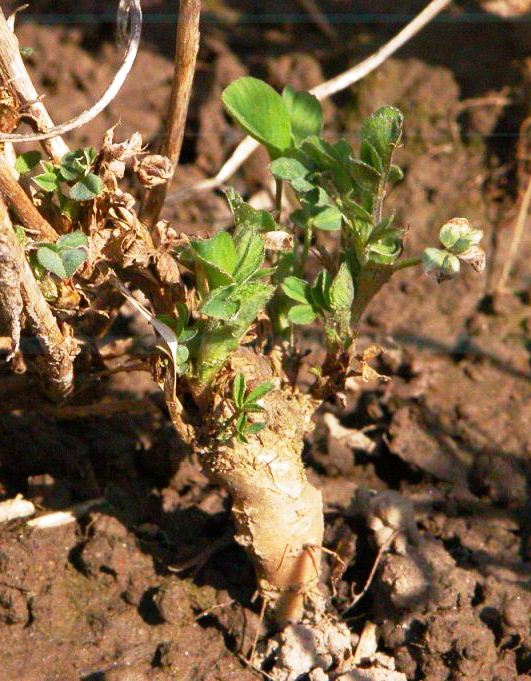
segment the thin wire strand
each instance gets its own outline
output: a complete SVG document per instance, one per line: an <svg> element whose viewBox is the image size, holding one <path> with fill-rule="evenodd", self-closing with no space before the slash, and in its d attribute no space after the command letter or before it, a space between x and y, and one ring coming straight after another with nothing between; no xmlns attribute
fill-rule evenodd
<svg viewBox="0 0 531 681"><path fill-rule="evenodd" d="M0 143L8 142L12 143L47 140L66 133L83 126L92 120L104 110L116 96L122 87L133 65L137 55L140 42L142 27L142 13L140 0L120 0L117 12L118 36L126 40L126 52L121 66L108 88L98 101L89 109L69 121L55 126L41 133L19 134L0 134Z"/></svg>

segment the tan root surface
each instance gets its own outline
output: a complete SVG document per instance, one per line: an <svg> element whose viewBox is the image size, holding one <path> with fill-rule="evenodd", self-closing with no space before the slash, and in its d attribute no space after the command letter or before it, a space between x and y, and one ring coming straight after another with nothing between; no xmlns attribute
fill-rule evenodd
<svg viewBox="0 0 531 681"><path fill-rule="evenodd" d="M204 455L203 465L208 475L231 493L233 502L232 511L236 529L236 539L251 556L256 570L261 595L267 600L275 602L275 616L279 624L301 619L305 605L319 608L323 599L319 589L321 546L324 534L322 494L309 483L301 457L304 434L311 430L315 403L308 397L290 388L282 387L278 386L263 399L264 412L258 415L258 420L267 421L267 427L256 436L251 436L247 444L236 440ZM250 387L272 377L272 372L266 360L252 353L240 353L231 360L234 372L243 372Z"/></svg>

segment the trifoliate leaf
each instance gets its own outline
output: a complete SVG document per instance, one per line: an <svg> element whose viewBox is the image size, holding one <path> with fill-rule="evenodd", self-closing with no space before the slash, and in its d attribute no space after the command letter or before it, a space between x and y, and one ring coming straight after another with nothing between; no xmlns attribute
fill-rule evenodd
<svg viewBox="0 0 531 681"><path fill-rule="evenodd" d="M59 186L59 179L55 172L48 172L41 174L34 177L33 180L38 186L41 189L46 192L53 192L57 190Z"/></svg>

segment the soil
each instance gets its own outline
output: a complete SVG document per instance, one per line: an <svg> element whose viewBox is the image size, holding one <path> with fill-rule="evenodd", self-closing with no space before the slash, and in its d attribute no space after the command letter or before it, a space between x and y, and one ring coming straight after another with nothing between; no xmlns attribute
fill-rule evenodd
<svg viewBox="0 0 531 681"><path fill-rule="evenodd" d="M529 240L517 250L508 293L492 294L510 239L518 202L515 147L521 122L527 117L531 84L528 21L507 21L481 12L475 2L454 3L445 22L435 23L374 74L325 105L329 138L355 137L362 117L384 103L398 105L406 116L406 139L399 160L406 174L390 201L399 221L409 226L408 252L431 244L441 223L461 214L486 231L489 270L440 285L409 270L394 278L374 302L364 322L360 349L375 341L387 350L374 365L392 381L349 385L346 408L331 404L318 415L315 436L307 441L306 458L312 480L324 493L327 523L326 546L350 561L342 576L332 556L326 556L335 590L331 608L345 618L355 648L368 620L377 624L377 647L409 681L522 681L531 675L531 560L529 332ZM180 451L157 386L145 372L118 373L80 390L73 401L79 412L37 403L26 378L0 369L0 500L22 493L44 513L101 496L106 501L75 523L48 530L31 530L23 519L0 524L0 681L129 681L175 679L182 681L245 681L260 676L245 662L256 636L268 637L259 622L252 568L230 537L229 499L202 475L198 462ZM321 8L336 15L355 11L388 19L333 24L339 37L335 43L305 16L299 2L284 2L282 12L305 20L273 22L277 3L208 2L188 132L175 187L215 173L239 138L222 113L218 97L225 84L245 73L268 77L272 84L310 87L374 50L397 30L395 2L319 2ZM34 47L29 69L56 122L68 119L91 103L111 79L120 59L106 14L100 23L69 25L68 19L82 12L101 14L103 2L32 2L39 24L26 17L19 30L20 44ZM172 70L173 25L168 20L175 2L146 2L145 42L127 85L103 115L68 139L73 144L99 144L106 129L120 120L120 138L139 130L146 142L154 143L160 131ZM374 517L386 526L385 503L362 505L363 490L397 494L410 530L407 542L383 553L371 588L351 609L352 595L361 591L378 553ZM222 196L212 194L169 205L166 216L182 232L210 230L228 221ZM249 193L267 189L264 158L257 154L234 179L236 187ZM110 349L147 332L125 309L107 339ZM318 330L310 329L303 340L312 348L306 367L320 363L323 353ZM109 405L106 417L85 415L92 404ZM401 15L416 11L423 2L401 2ZM369 674L355 678L396 678ZM60 11L62 25L51 22Z"/></svg>

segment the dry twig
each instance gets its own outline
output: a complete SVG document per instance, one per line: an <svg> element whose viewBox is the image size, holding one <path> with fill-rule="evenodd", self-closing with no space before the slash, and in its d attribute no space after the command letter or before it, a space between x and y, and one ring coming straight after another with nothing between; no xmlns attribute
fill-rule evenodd
<svg viewBox="0 0 531 681"><path fill-rule="evenodd" d="M386 539L379 549L369 575L363 588L359 593L354 594L352 589L352 600L348 607L343 611L343 615L351 610L363 597L367 592L371 585L374 578L383 555L401 531L400 529L397 529Z"/></svg>
<svg viewBox="0 0 531 681"><path fill-rule="evenodd" d="M16 215L22 224L34 237L52 242L57 240L59 235L40 213L17 181L12 170L7 164L0 153L0 194L2 194L6 202Z"/></svg>
<svg viewBox="0 0 531 681"><path fill-rule="evenodd" d="M179 160L183 140L187 114L199 45L199 25L201 4L199 0L180 0L176 40L175 64L171 95L167 117L166 130L160 153L171 160L174 173ZM146 193L140 213L140 219L151 228L156 224L167 195L168 182L158 185Z"/></svg>
<svg viewBox="0 0 531 681"><path fill-rule="evenodd" d="M39 96L27 72L25 65L21 56L18 42L0 8L0 81L11 89L38 131L53 129L54 124ZM53 135L43 145L48 154L55 160L59 160L70 149L60 137ZM10 136L2 133L0 137L1 142L7 141Z"/></svg>
<svg viewBox="0 0 531 681"><path fill-rule="evenodd" d="M37 336L42 352L34 363L43 385L44 390L50 399L60 401L71 392L74 378L73 360L77 352L77 344L71 336L60 329L34 277L23 250L17 239L10 220L6 205L0 196L0 281L11 279L10 289L17 292L21 299L16 299L16 310L21 311L20 300L24 311L28 327ZM0 304L4 305L5 301L0 298Z"/></svg>
<svg viewBox="0 0 531 681"><path fill-rule="evenodd" d="M105 503L106 499L102 497L90 500L78 504L65 511L58 511L43 515L29 521L27 525L33 529L48 529L63 526L74 522L85 515L94 508Z"/></svg>
<svg viewBox="0 0 531 681"><path fill-rule="evenodd" d="M528 136L531 129L531 117L525 120L521 127L517 153L518 169L518 173L520 177L520 192L521 200L520 205L514 226L513 234L509 250L503 261L503 267L498 280L495 290L498 293L506 291L512 265L520 244L529 215L531 206L531 176L527 170L529 159L527 150L528 146Z"/></svg>
<svg viewBox="0 0 531 681"><path fill-rule="evenodd" d="M124 38L126 34L126 26L129 25L126 52L121 66L108 88L99 100L89 109L67 122L54 126L44 106L40 101L23 64L16 39L9 29L2 13L0 11L0 74L5 82L11 82L23 103L28 105L29 112L37 122L37 127L45 131L33 134L0 134L0 142L16 142L39 141L48 143L43 145L53 158L58 160L68 151L68 147L58 136L85 125L103 111L116 96L123 85L134 63L140 42L142 23L142 16L140 0L120 0L117 17L120 36Z"/></svg>
<svg viewBox="0 0 531 681"><path fill-rule="evenodd" d="M393 54L413 37L449 4L451 0L433 0L417 16L386 44L366 59L343 73L317 86L310 91L320 100L325 99L359 81L382 64ZM176 203L197 193L218 188L228 180L251 154L259 147L259 143L247 136L238 146L219 171L215 177L204 180L192 186L184 187L172 194L169 198L170 202Z"/></svg>
<svg viewBox="0 0 531 681"><path fill-rule="evenodd" d="M321 10L316 0L298 0L299 3L308 14L314 23L325 36L332 41L338 41L338 36L337 32L328 20L325 14Z"/></svg>

